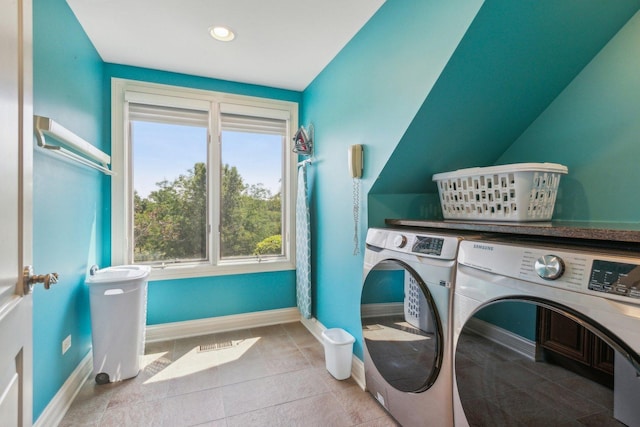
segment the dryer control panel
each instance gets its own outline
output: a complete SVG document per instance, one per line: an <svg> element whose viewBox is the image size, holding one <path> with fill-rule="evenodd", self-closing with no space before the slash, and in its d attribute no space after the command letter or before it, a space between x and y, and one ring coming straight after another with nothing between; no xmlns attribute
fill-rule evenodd
<svg viewBox="0 0 640 427"><path fill-rule="evenodd" d="M439 237L429 236L416 235L411 251L415 253L426 255L432 255L441 256L444 243L444 238Z"/></svg>
<svg viewBox="0 0 640 427"><path fill-rule="evenodd" d="M462 239L459 235L442 233L442 234L423 233L406 230L372 228L368 230L366 241L368 247L372 248L385 249L407 254L412 254L418 256L453 261L457 256L459 243Z"/></svg>

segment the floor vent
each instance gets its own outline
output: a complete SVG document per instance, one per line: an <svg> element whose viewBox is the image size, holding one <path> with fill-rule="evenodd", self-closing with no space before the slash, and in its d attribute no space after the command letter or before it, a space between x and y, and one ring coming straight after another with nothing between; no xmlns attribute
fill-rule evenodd
<svg viewBox="0 0 640 427"><path fill-rule="evenodd" d="M211 351L228 349L234 347L234 345L233 341L222 341L224 342L220 342L203 345L199 345L198 352L204 352Z"/></svg>

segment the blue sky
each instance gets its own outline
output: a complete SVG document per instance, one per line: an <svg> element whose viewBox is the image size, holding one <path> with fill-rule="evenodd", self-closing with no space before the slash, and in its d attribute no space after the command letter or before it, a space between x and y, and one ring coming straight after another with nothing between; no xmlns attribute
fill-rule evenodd
<svg viewBox="0 0 640 427"><path fill-rule="evenodd" d="M200 127L184 126L136 121L132 123L134 186L140 196L144 197L157 188L156 183L165 179L171 182L181 174L185 174L197 162L206 162L206 129ZM251 185L261 183L275 194L280 188L282 153L281 137L276 135L264 135L234 132L223 132L222 162L236 166L245 183Z"/></svg>

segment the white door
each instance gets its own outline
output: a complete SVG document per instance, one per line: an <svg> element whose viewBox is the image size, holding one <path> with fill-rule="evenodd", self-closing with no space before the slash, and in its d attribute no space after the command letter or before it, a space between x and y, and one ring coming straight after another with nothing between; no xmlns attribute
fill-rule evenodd
<svg viewBox="0 0 640 427"><path fill-rule="evenodd" d="M32 426L32 296L24 290L22 276L23 267L31 263L32 195L32 152L33 148L32 115L32 55L31 0L0 0L0 423L1 427Z"/></svg>

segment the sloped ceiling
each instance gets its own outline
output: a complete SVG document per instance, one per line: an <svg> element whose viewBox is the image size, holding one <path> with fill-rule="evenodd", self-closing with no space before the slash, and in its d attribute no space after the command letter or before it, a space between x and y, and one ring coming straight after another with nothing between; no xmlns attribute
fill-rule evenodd
<svg viewBox="0 0 640 427"><path fill-rule="evenodd" d="M640 0L595 1L569 0L522 1L502 0L486 0L478 14L372 187L370 194L417 193L434 193L438 191L432 180L432 174L468 167L493 165L500 156L527 128L636 12L640 9Z"/></svg>

